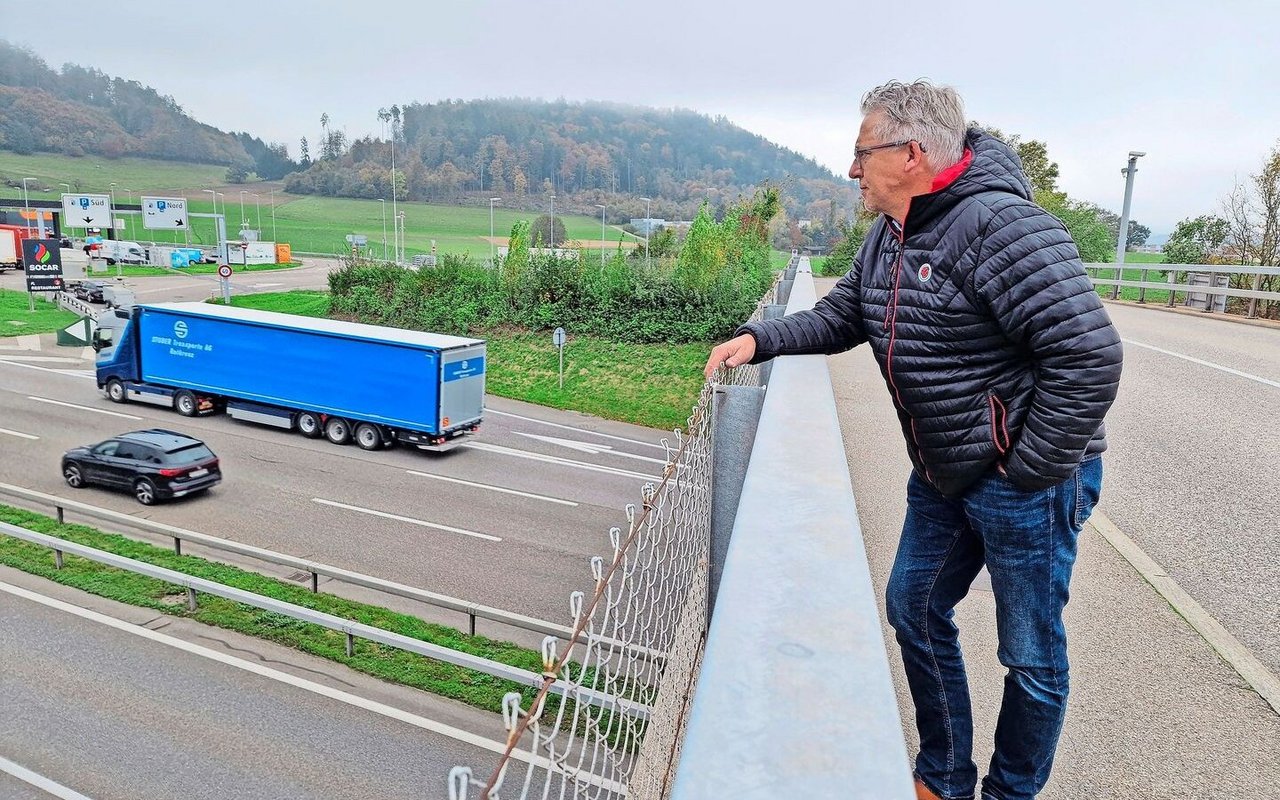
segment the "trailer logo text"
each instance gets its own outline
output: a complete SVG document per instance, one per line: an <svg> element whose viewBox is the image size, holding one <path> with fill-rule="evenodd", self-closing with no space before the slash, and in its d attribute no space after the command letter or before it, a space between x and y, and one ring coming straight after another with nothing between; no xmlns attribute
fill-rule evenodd
<svg viewBox="0 0 1280 800"><path fill-rule="evenodd" d="M180 339L185 339L188 333L188 327L185 321L178 320L174 325L174 335Z"/></svg>

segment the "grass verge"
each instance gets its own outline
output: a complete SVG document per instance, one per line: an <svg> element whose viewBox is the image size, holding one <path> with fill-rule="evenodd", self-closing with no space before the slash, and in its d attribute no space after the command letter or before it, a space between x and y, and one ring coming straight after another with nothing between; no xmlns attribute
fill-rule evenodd
<svg viewBox="0 0 1280 800"><path fill-rule="evenodd" d="M77 314L63 310L58 306L39 297L35 299L35 312L29 310L29 300L26 292L0 289L0 337L15 336L55 332L68 326L78 318Z"/></svg>
<svg viewBox="0 0 1280 800"><path fill-rule="evenodd" d="M372 642L356 640L352 657L345 654L345 634L216 597L201 595L195 612L188 611L181 587L67 554L62 569L57 569L50 549L0 534L0 563L95 595L261 638L342 664L372 676L447 697L491 712L499 709L504 693L520 691L526 708L534 696L534 689ZM230 566L187 555L180 556L167 549L81 525L60 524L50 517L0 504L0 521L190 575L369 625L409 637L535 672L542 672L541 655L511 643L465 634L447 626L429 623L412 616L326 594Z"/></svg>

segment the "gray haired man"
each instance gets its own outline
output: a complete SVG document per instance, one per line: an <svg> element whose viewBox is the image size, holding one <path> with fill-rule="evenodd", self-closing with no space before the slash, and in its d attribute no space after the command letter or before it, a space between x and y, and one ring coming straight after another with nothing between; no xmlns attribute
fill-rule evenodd
<svg viewBox="0 0 1280 800"><path fill-rule="evenodd" d="M915 766L917 796L929 800L970 800L977 789L968 683L952 612L984 564L992 577L1001 662L1007 670L992 759L981 785L982 800L1032 800L1048 780L1066 710L1069 668L1063 619L1079 532L1099 497L1106 440L1103 418L1116 395L1123 360L1119 337L1083 269L1075 243L1060 221L1035 204L1018 156L1007 145L977 129L967 130L961 98L949 87L892 81L867 93L850 177L859 181L865 208L880 215L846 276L812 310L745 326L709 354L706 372L791 354L839 353L865 342L873 349L899 418L913 469L907 485L908 509L887 590L887 614L901 649L921 743Z"/></svg>

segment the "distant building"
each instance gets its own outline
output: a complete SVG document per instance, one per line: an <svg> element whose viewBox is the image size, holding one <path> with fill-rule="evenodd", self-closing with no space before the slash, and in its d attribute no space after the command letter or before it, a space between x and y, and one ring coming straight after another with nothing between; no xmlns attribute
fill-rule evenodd
<svg viewBox="0 0 1280 800"><path fill-rule="evenodd" d="M668 224L666 220L661 218L653 218L634 218L630 219L630 225L638 233L645 235L649 235L656 229L660 229Z"/></svg>

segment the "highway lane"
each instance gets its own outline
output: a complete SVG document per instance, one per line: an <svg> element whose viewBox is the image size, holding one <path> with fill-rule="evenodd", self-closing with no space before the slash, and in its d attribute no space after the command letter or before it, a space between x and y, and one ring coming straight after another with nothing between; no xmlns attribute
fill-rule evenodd
<svg viewBox="0 0 1280 800"><path fill-rule="evenodd" d="M492 765L501 734L500 721L493 715L399 690L390 706L378 705L379 682L342 670L299 677L274 661L270 648L246 654L240 641L197 644L143 626L140 619L113 625L96 619L93 612L49 606L0 581L0 704L0 758L94 800L143 800L179 797L220 799L281 797L412 798L444 796L448 770L457 764ZM47 798L44 794L0 768L0 797Z"/></svg>
<svg viewBox="0 0 1280 800"><path fill-rule="evenodd" d="M1200 314L1182 315L1111 303L1106 306L1125 342L1125 368L1120 394L1108 418L1109 450L1101 509L1275 674L1280 674L1280 483L1280 327L1255 327Z"/></svg>
<svg viewBox="0 0 1280 800"><path fill-rule="evenodd" d="M661 474L660 432L494 398L476 445L437 455L403 448L370 453L218 416L185 419L169 409L135 403L114 405L101 396L87 373L5 363L0 353L0 428L0 481L42 491L256 545L562 623L567 621L567 593L590 588L589 557L606 551L610 526L625 527L625 504L638 502L640 487ZM172 428L204 438L222 459L227 478L208 495L145 509L125 494L96 489L74 492L61 481L57 465L64 450L124 431L156 426ZM568 448L566 441L591 450Z"/></svg>

